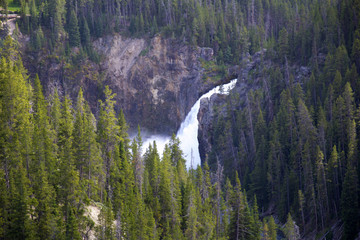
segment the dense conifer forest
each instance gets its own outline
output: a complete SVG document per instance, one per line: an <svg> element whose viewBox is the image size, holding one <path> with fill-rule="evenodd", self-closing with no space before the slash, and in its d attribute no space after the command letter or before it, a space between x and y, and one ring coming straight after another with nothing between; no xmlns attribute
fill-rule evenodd
<svg viewBox="0 0 360 240"><path fill-rule="evenodd" d="M289 0L85 0L15 0L11 2L20 16L12 37L1 38L0 61L0 239L284 239L355 239L360 233L360 140L360 0L307 0L303 1ZM212 149L201 167L187 169L179 141L174 134L163 153L157 150L156 142L148 146L143 146L140 127L134 140L129 138L126 117L121 111L115 112L114 94L108 86L101 86L101 98L95 112L85 100L81 88L75 100L56 88L45 97L40 79L25 69L21 56L25 54L52 54L74 66L84 60L98 63L102 58L92 46L92 41L104 36L118 33L130 37L150 38L157 34L194 46L213 47L216 65L223 68L241 64L260 50L265 49L261 69L249 75L265 77L261 86L248 93L245 101L234 92L229 95L223 107L227 111L217 111L211 137ZM26 51L21 53L18 40L20 33L29 35L30 41ZM311 71L307 79L295 79L295 70L303 66ZM9 1L1 1L1 5L7 11Z"/></svg>
<svg viewBox="0 0 360 240"><path fill-rule="evenodd" d="M155 142L149 146L143 146L140 133L131 143L127 133L127 125L123 113L116 114L114 110L113 94L109 88L105 88L105 100L101 102L97 120L92 113L80 90L75 104L65 95L61 95L56 91L45 100L39 79L36 77L31 85L11 39L7 38L3 43L1 68L1 132L0 239L86 239L92 236L101 239L218 239L236 238L259 239L262 225L267 227L266 233L274 240L276 235L276 226L272 216L260 222L256 197L249 206L246 192L242 189L239 179L232 185L228 179L223 187L221 172L213 176L207 165L193 169L186 170L178 139L174 136L160 158ZM91 208L100 209L96 222L90 216ZM141 147L147 147L145 155L141 156Z"/></svg>

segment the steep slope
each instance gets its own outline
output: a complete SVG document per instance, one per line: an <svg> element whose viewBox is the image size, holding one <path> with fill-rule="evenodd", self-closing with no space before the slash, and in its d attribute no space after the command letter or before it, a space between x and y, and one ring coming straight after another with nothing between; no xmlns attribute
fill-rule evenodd
<svg viewBox="0 0 360 240"><path fill-rule="evenodd" d="M189 45L174 39L167 39L158 35L151 39L131 38L126 38L120 35L108 35L93 42L94 49L100 54L101 63L97 64L82 57L79 48L73 48L68 57L59 57L54 53L50 53L44 49L38 52L24 51L24 65L32 75L38 74L44 86L46 95L53 93L54 87L59 87L62 95L69 94L73 100L81 86L84 91L84 96L89 102L94 113L97 109L98 100L103 98L102 92L105 85L109 85L116 95L116 111L123 110L131 128L135 129L139 124L143 129L156 133L172 134L176 131L199 96L224 80L218 77L216 81L205 77L201 61L212 61L214 51L210 48L202 48ZM23 44L30 43L24 40Z"/></svg>
<svg viewBox="0 0 360 240"><path fill-rule="evenodd" d="M97 40L94 44L95 47L105 58L101 65L101 70L105 76L105 85L109 85L117 94L116 98L118 103L117 108L123 108L126 117L133 127L139 125L153 132L170 134L176 131L182 121L201 93L202 93L218 83L214 82L205 82L202 77L203 69L200 62L200 58L211 59L213 53L211 49L194 47L185 44L176 40L170 39L165 39L158 35L152 39L147 41L143 39L127 39L118 35L116 36L110 36Z"/></svg>

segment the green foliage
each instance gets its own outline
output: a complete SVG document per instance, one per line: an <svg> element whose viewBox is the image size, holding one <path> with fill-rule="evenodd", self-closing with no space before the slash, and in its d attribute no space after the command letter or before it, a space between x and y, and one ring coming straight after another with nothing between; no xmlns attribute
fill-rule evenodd
<svg viewBox="0 0 360 240"><path fill-rule="evenodd" d="M105 87L105 101L100 103L100 111L98 121L92 114L81 90L74 106L67 96L60 99L56 88L48 103L44 96L40 80L37 75L33 82L33 89L29 84L20 63L14 62L18 57L10 41L2 55L9 58L1 61L1 99L1 122L0 209L0 237L7 239L79 239L88 234L89 229L95 229L98 239L108 239L126 237L134 239L141 235L146 239L157 239L161 237L175 239L183 239L185 232L187 236L208 238L213 235L214 224L211 209L211 187L208 168L205 173L206 185L193 186L195 182L186 183L190 178L185 168L185 161L179 146L180 142L174 136L161 161L155 144L148 150L144 160L140 153L142 145L140 131L132 147L133 151L131 156L127 131L128 127L122 112L116 117L112 91ZM84 216L84 210L90 201L102 202L97 226ZM181 220L187 213L182 211L183 192L186 185L193 189L188 197L189 204L187 210L190 214L185 230L181 225ZM207 205L202 206L199 189L206 189L207 193L203 198ZM193 222L200 227L192 229ZM115 219L119 224L113 225Z"/></svg>
<svg viewBox="0 0 360 240"><path fill-rule="evenodd" d="M290 213L289 212L285 226L283 231L284 231L285 234L287 239L291 240L295 240L300 238L297 226L296 225L296 224L292 218Z"/></svg>
<svg viewBox="0 0 360 240"><path fill-rule="evenodd" d="M279 48L278 50L279 54L282 58L286 58L289 52L288 34L287 30L284 28L280 31L279 36Z"/></svg>
<svg viewBox="0 0 360 240"><path fill-rule="evenodd" d="M10 184L9 191L11 194L9 197L9 210L8 217L9 215L8 224L8 230L6 233L5 238L14 239L24 239L31 238L33 235L32 226L28 215L30 212L30 203L28 183L29 180L27 179L25 170L21 164L17 168L13 169L10 173Z"/></svg>
<svg viewBox="0 0 360 240"><path fill-rule="evenodd" d="M170 2L154 1L79 1L52 0L47 2L31 1L2 2L3 7L15 5L21 10L21 17L18 21L21 31L30 34L31 50L64 52L78 64L88 57L97 64L101 58L91 46L91 40L116 31L136 36L153 36L161 31L165 35L196 46L213 47L216 61L201 61L206 82L209 78L218 80L226 74L226 64L237 64L263 48L268 48L264 57L251 72L248 81L254 84L263 80L262 86L247 94L246 99L233 93L216 111L211 134L212 151L202 169L187 171L178 139L174 136L161 157L154 142L142 157L141 131L131 145L127 134L128 126L122 113L116 114L114 96L109 88L105 88L105 102L100 102L95 119L80 89L76 104L55 89L46 100L39 80L29 81L17 50L17 44L8 37L1 41L0 82L0 238L78 239L85 236L85 227L92 225L84 218L84 208L91 202L98 202L101 207L100 225L95 226L99 238L162 239L259 239L261 226L258 215L272 212L282 224L286 221L284 233L289 239L299 237L295 223L300 223L301 235L306 237L312 230L321 231L328 228L332 219L341 219L344 224L344 239L353 239L359 228L358 170L359 148L359 73L360 65L359 1L324 2L268 1L174 1ZM273 217L262 222L264 239L276 239L276 225ZM310 67L311 75L304 72L302 79L297 78L299 64ZM79 47L78 54L71 54L71 47ZM15 30L14 39L20 40L19 30ZM222 173L231 179L224 184ZM271 63L269 69L263 71L263 65ZM146 55L147 48L140 55Z"/></svg>
<svg viewBox="0 0 360 240"><path fill-rule="evenodd" d="M277 239L277 227L274 220L273 216L270 216L270 218L268 222L269 235L269 239L273 240Z"/></svg>
<svg viewBox="0 0 360 240"><path fill-rule="evenodd" d="M334 53L337 48L341 47L351 54L358 68L357 45L360 34L356 32L358 26L354 23L358 13L352 10L351 0L337 5L333 3L324 3L321 8L317 2L311 2L299 4L295 1L284 2L260 1L244 2L202 1L198 2L192 0L185 2L181 0L164 3L160 1L156 1L149 3L143 0L132 0L115 4L109 0L103 1L90 1L86 0L79 3L61 0L52 0L42 3L35 1L20 1L15 4L21 11L23 17L20 21L22 30L27 33L35 31L39 25L50 30L52 44L58 43L66 37L64 30L65 25L69 37L70 47L82 45L87 47L91 38L96 38L116 32L120 32L136 36L153 36L158 33L195 45L213 48L220 65L224 63L231 64L238 64L248 53L253 54L265 47L278 52L277 59L283 62L285 58L306 64L311 62L318 67L318 53ZM2 5L11 6L11 2L4 1Z"/></svg>
<svg viewBox="0 0 360 240"><path fill-rule="evenodd" d="M91 38L90 36L90 32L86 18L83 18L82 23L80 30L81 38L81 42L82 46L86 47L90 47Z"/></svg>
<svg viewBox="0 0 360 240"><path fill-rule="evenodd" d="M80 234L78 230L78 225L77 220L75 216L75 210L71 207L67 209L67 211L66 218L67 216L66 223L66 232L65 239L67 240L69 239L80 240L81 238Z"/></svg>
<svg viewBox="0 0 360 240"><path fill-rule="evenodd" d="M69 22L68 24L69 42L70 47L79 47L80 45L80 35L78 22L77 17L74 10L72 10L70 14Z"/></svg>
<svg viewBox="0 0 360 240"><path fill-rule="evenodd" d="M329 28L324 32L318 27L323 25L319 5L312 12L315 23L312 30L313 40L306 35L308 25L294 29L279 23L275 38L279 41L271 47L262 61L272 58L271 67L267 69L260 65L252 70L254 74L246 81L252 84L262 78L262 89L248 92L246 96L238 96L236 92L229 95L222 106L216 105L213 110L212 126L209 130L212 153L207 156L211 168L214 173L217 160L223 163L225 175L231 177L232 183L236 183L235 173L239 172L239 178L248 195L252 197L256 195L259 205L263 212L274 211L280 222L286 222L288 213L291 212L293 220L299 224L299 234L306 237L312 230L325 231L330 225L331 219L342 219L346 226L345 238L352 238L358 225L357 217L359 207L355 204L353 209L348 202L354 202L358 194L347 195L350 190L345 188L345 179L354 182L352 192L358 192L355 179L359 180L357 167L358 161L359 134L358 130L359 122L358 112L359 106L359 96L357 60L351 57L350 46L336 40L339 36ZM311 65L311 73L302 79L294 80L294 76L298 76L297 65L300 54L297 41L303 41L304 47L313 44ZM323 14L328 16L327 23L335 26L339 29L345 30L336 22L342 17L336 14L336 8L331 4ZM236 238L236 228L233 227L236 222L233 215L230 219L230 232L232 237ZM299 7L299 20L307 22L303 18L306 14L302 12L308 5ZM224 61L225 49L220 49L217 56L219 61ZM283 8L288 10L284 17L291 12L290 3ZM267 230L263 232L269 237L269 223L265 222ZM258 41L249 32L250 42ZM320 62L321 52L326 54ZM272 55L276 49L277 56ZM321 41L326 41L327 47ZM358 37L355 33L354 40Z"/></svg>
<svg viewBox="0 0 360 240"><path fill-rule="evenodd" d="M64 9L65 3L67 1L57 0L53 0L48 2L48 11L46 15L47 16L45 25L50 24L50 28L52 33L52 39L56 42L61 39L61 38L64 33L64 29L63 20L65 12L65 7Z"/></svg>
<svg viewBox="0 0 360 240"><path fill-rule="evenodd" d="M355 32L355 37L352 48L352 57L356 64L358 71L360 70L360 59L360 30L357 30L356 34Z"/></svg>
<svg viewBox="0 0 360 240"><path fill-rule="evenodd" d="M353 193L358 192L358 177L356 169L350 162L347 167L347 171L344 180L343 184L343 188L341 198L341 205L342 209L341 216L344 223L344 239L353 239L356 235L358 231L359 217L358 210L358 195Z"/></svg>
<svg viewBox="0 0 360 240"><path fill-rule="evenodd" d="M59 224L61 215L59 215L58 208L55 202L55 192L50 184L49 184L47 179L48 177L43 164L40 164L38 172L35 181L37 186L34 186L34 192L36 196L38 203L35 209L36 217L35 224L36 222L36 232L39 239L50 239L55 238L59 239L63 238L62 231L62 226Z"/></svg>
<svg viewBox="0 0 360 240"><path fill-rule="evenodd" d="M7 8L10 11L16 12L20 12L21 8L21 6L20 1L16 0L7 0L2 2L4 3L3 8Z"/></svg>
<svg viewBox="0 0 360 240"><path fill-rule="evenodd" d="M205 70L203 76L203 78L205 82L209 81L213 81L217 82L218 81L225 77L226 73L226 69L225 65L219 65L214 61L206 61L202 59L200 59L201 65Z"/></svg>

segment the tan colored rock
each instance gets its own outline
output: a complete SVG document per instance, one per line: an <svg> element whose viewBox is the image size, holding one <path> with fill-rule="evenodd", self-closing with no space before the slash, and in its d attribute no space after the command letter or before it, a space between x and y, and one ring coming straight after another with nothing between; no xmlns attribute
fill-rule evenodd
<svg viewBox="0 0 360 240"><path fill-rule="evenodd" d="M165 39L158 35L147 41L143 39L126 39L121 36L117 35L102 38L94 42L94 46L105 58L101 65L105 78L105 84L109 85L117 95L118 107L124 110L127 121L131 123L134 129L138 124L143 128L150 130L154 132L170 134L177 131L178 127L200 95L215 84L205 84L201 78L203 71L199 59L203 50L172 39ZM207 48L207 52L211 51Z"/></svg>

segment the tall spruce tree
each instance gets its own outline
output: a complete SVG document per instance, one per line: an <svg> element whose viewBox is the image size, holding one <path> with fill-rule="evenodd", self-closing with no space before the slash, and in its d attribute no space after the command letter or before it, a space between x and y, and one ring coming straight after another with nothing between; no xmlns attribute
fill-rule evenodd
<svg viewBox="0 0 360 240"><path fill-rule="evenodd" d="M79 47L80 45L80 34L78 22L76 13L75 12L73 8L70 13L70 16L68 26L69 42L70 47Z"/></svg>
<svg viewBox="0 0 360 240"><path fill-rule="evenodd" d="M110 174L111 168L114 163L114 151L117 144L118 144L119 138L118 131L119 133L119 126L117 123L114 107L115 101L112 99L116 96L112 92L108 86L106 86L104 91L105 95L105 102L100 101L100 107L101 107L99 115L97 131L98 141L100 143L103 162L104 171L105 175L105 189L107 194L110 199L112 198L112 187L110 184ZM103 200L103 197L100 198Z"/></svg>

